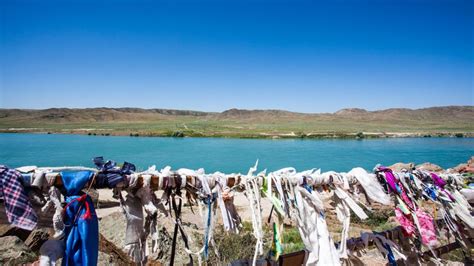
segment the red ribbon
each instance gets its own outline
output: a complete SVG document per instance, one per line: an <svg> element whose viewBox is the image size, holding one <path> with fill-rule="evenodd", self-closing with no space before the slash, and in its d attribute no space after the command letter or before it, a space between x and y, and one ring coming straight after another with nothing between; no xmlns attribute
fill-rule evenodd
<svg viewBox="0 0 474 266"><path fill-rule="evenodd" d="M71 201L64 207L63 211L65 212L70 205L74 202L77 201L81 203L85 203L86 211L84 215L81 217L84 219L90 219L92 218L92 214L90 208L89 202L85 199L87 199L87 194L83 194L83 195ZM80 210L81 209L77 210L80 211Z"/></svg>

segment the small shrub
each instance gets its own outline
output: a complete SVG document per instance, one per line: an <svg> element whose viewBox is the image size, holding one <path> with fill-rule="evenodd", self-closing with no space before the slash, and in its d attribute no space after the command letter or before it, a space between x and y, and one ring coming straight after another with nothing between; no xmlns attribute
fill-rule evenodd
<svg viewBox="0 0 474 266"><path fill-rule="evenodd" d="M219 255L220 256L216 256L213 252L209 252L209 257L207 261L207 265L226 265L233 261L241 259L248 259L253 258L256 241L252 233L251 223L249 227L245 222L243 225L242 232L238 234L229 233L224 231L222 226L218 226L214 234L214 238L215 242ZM200 234L199 238L202 242L203 237ZM214 249L210 246L209 251L211 251Z"/></svg>
<svg viewBox="0 0 474 266"><path fill-rule="evenodd" d="M253 230L251 222L243 222L240 234L231 234L224 232L222 227L219 228L219 232L214 234L217 247L221 258L217 258L213 253L210 257L210 261L208 261L208 265L216 265L211 262L219 261L223 265L239 259L250 259L253 257L256 240L253 235ZM301 239L298 229L295 227L285 227L282 234L283 254L286 254L302 250L305 248L304 244ZM264 255L258 258L265 258L271 248L273 233L270 225L266 224L263 228L264 232L264 244L263 242Z"/></svg>
<svg viewBox="0 0 474 266"><path fill-rule="evenodd" d="M283 230L283 235L282 239L283 245L283 253L285 254L303 250L305 248L304 244L301 239L300 234L298 229L294 227L288 227Z"/></svg>
<svg viewBox="0 0 474 266"><path fill-rule="evenodd" d="M367 212L368 218L364 220L361 220L358 216L351 212L351 222L358 224L366 225L372 228L375 227L380 226L386 223L389 217L393 216L393 211L391 210L380 210L382 211Z"/></svg>

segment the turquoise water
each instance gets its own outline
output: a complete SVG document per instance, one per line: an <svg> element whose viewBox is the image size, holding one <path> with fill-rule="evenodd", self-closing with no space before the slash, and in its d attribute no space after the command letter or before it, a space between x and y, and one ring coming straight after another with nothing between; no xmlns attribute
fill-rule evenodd
<svg viewBox="0 0 474 266"><path fill-rule="evenodd" d="M398 162L410 162L421 163L429 161L446 168L465 162L474 154L474 138L413 138L353 140L260 140L209 138L174 138L126 137L71 135L22 134L0 134L0 164L5 164L11 167L26 165L51 166L75 165L92 166L91 158L100 156L120 162L127 161L136 164L138 168L143 169L154 164L161 168L167 165L177 168L184 167L194 169L202 167L208 172L218 171L246 173L249 167L253 165L256 159L260 159L259 170L266 168L273 170L293 165L298 170L313 168L320 168L324 170L346 171L356 166L360 166L370 170L378 163L389 165Z"/></svg>

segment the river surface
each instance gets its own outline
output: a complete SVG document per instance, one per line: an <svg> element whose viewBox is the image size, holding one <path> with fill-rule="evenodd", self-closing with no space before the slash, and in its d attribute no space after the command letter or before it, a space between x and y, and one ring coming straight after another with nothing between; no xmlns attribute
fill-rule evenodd
<svg viewBox="0 0 474 266"><path fill-rule="evenodd" d="M271 171L290 166L300 170L320 168L324 171L347 171L358 165L370 171L377 164L390 165L397 162L412 162L416 163L431 162L446 168L452 167L467 160L474 155L474 138L404 138L349 140L304 140L296 139L286 140L206 138L174 138L111 136L99 136L48 134L0 134L0 163L12 167L28 165L47 166L93 166L91 158L101 156L119 163L127 161L135 164L140 171L154 164L160 169L168 165L175 169L183 167L192 169L203 168L208 172L220 171L225 173L238 172L246 173L251 166L259 159L259 170L267 169Z"/></svg>

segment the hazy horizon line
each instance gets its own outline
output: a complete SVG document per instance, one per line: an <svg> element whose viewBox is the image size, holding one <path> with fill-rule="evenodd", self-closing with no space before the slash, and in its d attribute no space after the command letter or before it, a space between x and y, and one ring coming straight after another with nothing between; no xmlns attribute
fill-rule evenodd
<svg viewBox="0 0 474 266"><path fill-rule="evenodd" d="M414 108L404 107L393 107L381 109L367 109L360 107L345 107L332 112L331 111L321 112L305 112L274 108L263 108L259 109L251 108L246 108L234 107L219 111L209 111L193 109L162 108L160 107L147 108L139 107L126 106L118 107L102 106L92 107L59 107L37 108L20 108L10 107L8 108L0 107L0 110L16 110L39 111L57 109L82 110L89 109L129 109L152 110L158 110L181 111L185 111L207 113L223 113L227 111L235 110L244 111L279 111L295 113L306 114L322 114L329 113L333 114L343 110L349 110L354 109L362 111L371 112L375 112L391 110L395 109L412 110L419 110L437 108L464 107L474 107L474 103L473 105L448 105L430 106Z"/></svg>

